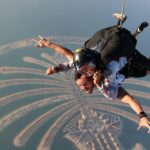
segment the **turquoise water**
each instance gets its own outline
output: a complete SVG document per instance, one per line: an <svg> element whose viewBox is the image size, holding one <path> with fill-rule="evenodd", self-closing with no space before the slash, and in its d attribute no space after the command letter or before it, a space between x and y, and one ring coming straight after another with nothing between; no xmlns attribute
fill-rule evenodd
<svg viewBox="0 0 150 150"><path fill-rule="evenodd" d="M107 1L109 0L95 0L91 1L79 0L74 1L66 0L47 0L43 1L37 0L29 0L23 1L15 0L11 1L7 0L0 0L0 16L1 20L0 27L0 52L2 47L13 42L18 46L16 42L27 39L31 39L39 35L48 36L65 36L72 37L76 36L81 37L88 37L101 28L115 24L116 22L112 17L112 12L120 12L121 8L121 0ZM68 110L67 108L55 115L38 128L38 129L31 137L23 147L18 147L14 146L13 141L17 134L29 124L41 115L54 108L64 103L60 101L60 102L46 105L37 109L33 110L21 118L15 121L4 129L0 134L0 150L33 150L37 148L39 143L44 135L57 119L61 115ZM58 89L55 93L49 84L35 84L31 83L18 85L13 84L9 86L0 88L0 98L2 98L10 95L29 90L43 88L50 88L49 93L45 93L37 95L30 95L29 93L24 97L19 98L15 101L4 106L0 106L0 120L6 115L22 107L37 101L41 101L46 98L51 98L55 95L69 95L71 89L66 81L66 77L62 76L64 80L58 79L60 83L54 83ZM46 53L52 56L55 54L48 49L38 49L33 46L35 45L27 45L22 48L15 48L7 53L0 55L0 67L15 67L36 69L44 72L47 67L40 65L42 60L50 65L52 64L51 62L41 56L42 53ZM146 130L136 131L138 125L127 119L128 118L121 117L123 124L122 134L118 138L120 143L125 150L132 149L136 143L140 143L148 150L149 150L149 145L150 135L146 134ZM128 18L124 25L126 27L133 32L138 24L143 21L147 21L150 22L150 9L149 11L150 1L146 0L140 1L133 0L131 1L127 0L125 11L128 16ZM16 79L45 79L57 82L55 78L47 77L43 74L31 74L25 73L20 73L0 74L0 81ZM64 138L63 126L56 135L52 144L52 150L76 150L75 146ZM138 42L137 47L145 56L150 56L149 48L150 46L149 40L150 32L150 28L148 28L138 36ZM133 85L126 88L142 91L150 94L150 88ZM27 56L34 58L38 60L39 64L22 61ZM83 44L73 44L69 43L63 45L73 50ZM149 99L137 97L146 106L150 106ZM121 106L114 106L121 109L129 111L134 114L131 109ZM150 77L146 77L141 79L150 82ZM58 86L63 84L64 88ZM70 121L70 118L66 123Z"/></svg>

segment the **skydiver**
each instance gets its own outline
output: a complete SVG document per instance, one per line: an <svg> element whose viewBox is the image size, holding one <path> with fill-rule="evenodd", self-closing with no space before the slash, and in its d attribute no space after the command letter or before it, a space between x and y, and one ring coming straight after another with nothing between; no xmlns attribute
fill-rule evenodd
<svg viewBox="0 0 150 150"><path fill-rule="evenodd" d="M87 76L93 76L93 79L90 81L100 89L101 89L101 86L95 82L95 77L97 73L101 75L100 71L103 72L103 70L108 70L107 65L112 61L103 61L100 59L101 55L95 51L92 51L88 49L88 52L83 49L81 49L74 54L73 52L66 48L60 45L50 42L45 39L41 38L41 39L37 41L39 43L39 47L46 47L54 49L57 52L67 57L69 61L70 62L66 65L67 64L61 64L58 66L53 67L48 69L46 72L47 75L52 74L52 73L66 70L66 71L74 67L79 71L82 72L82 75L88 78ZM129 95L122 87L117 84L116 84L118 88L119 89L117 94L116 95L121 101L129 104L132 108L140 117L140 123L139 127L143 126L148 128L150 133L150 123L148 118L146 114L143 110L141 106L137 101L137 100ZM148 67L144 65L144 67L141 63L141 65L144 69L143 68L144 71L138 70L138 76L145 76L147 72L148 74L149 65L149 61L146 57L141 54L137 56L139 57L143 56L142 59L146 60ZM135 41L128 49L127 47L123 48L127 50L130 49L129 54L125 55L126 56L130 56L130 52L135 51L134 46L135 48L136 41L132 35L125 29L122 36L124 37L122 38L128 38L124 35L127 31L134 42ZM131 63L133 59L129 58L128 60L124 61L122 69L126 67L124 66L129 66ZM133 76L137 77L134 70L134 74L129 73L124 75L125 77L129 77L135 75ZM124 59L124 55L122 55L120 50L120 52L117 59L123 57ZM104 41L104 43L101 43L100 46L104 46L108 41ZM91 38L85 44L85 48L88 42L92 40L92 38ZM94 58L94 63L90 61L92 57ZM95 46L98 46L93 44L93 45L92 49ZM130 43L130 39L127 39L129 43ZM97 61L96 63L95 61L95 57ZM133 67L129 67L133 69L135 68ZM115 88L110 88L111 90ZM107 58L106 56L108 55L105 55L106 59ZM142 25L140 27L144 25L142 23ZM93 53L94 53L94 57L93 57ZM119 75L118 71L117 73L117 74ZM117 81L113 82L116 83ZM113 60L116 61L116 59ZM110 82L112 82L111 79ZM111 28L106 28L109 29ZM89 54L90 51L90 56ZM109 93L109 88L108 91Z"/></svg>

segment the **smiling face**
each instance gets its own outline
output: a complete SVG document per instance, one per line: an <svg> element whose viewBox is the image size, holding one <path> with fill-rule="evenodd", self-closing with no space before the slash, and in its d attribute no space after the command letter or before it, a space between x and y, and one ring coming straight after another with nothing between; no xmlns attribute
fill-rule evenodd
<svg viewBox="0 0 150 150"><path fill-rule="evenodd" d="M94 86L93 82L92 82L91 78L88 77L84 75L80 75L82 76L76 80L76 83L81 90L87 92L85 93L91 94L93 92Z"/></svg>

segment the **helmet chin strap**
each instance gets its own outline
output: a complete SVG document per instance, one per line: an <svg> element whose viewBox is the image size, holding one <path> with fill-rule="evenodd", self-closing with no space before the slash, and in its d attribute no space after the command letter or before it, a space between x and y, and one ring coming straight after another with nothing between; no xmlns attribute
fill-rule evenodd
<svg viewBox="0 0 150 150"><path fill-rule="evenodd" d="M76 66L77 71L81 70L80 69L79 66Z"/></svg>

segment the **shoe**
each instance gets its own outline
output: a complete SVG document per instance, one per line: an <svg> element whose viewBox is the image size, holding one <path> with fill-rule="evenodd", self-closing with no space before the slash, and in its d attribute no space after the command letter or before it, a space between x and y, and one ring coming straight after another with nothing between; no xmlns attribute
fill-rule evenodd
<svg viewBox="0 0 150 150"><path fill-rule="evenodd" d="M143 22L139 25L138 30L138 32L142 32L144 29L145 28L149 25L147 22Z"/></svg>
<svg viewBox="0 0 150 150"><path fill-rule="evenodd" d="M124 13L123 15L120 13L113 13L113 17L118 21L122 21L123 24L127 18L127 17Z"/></svg>

